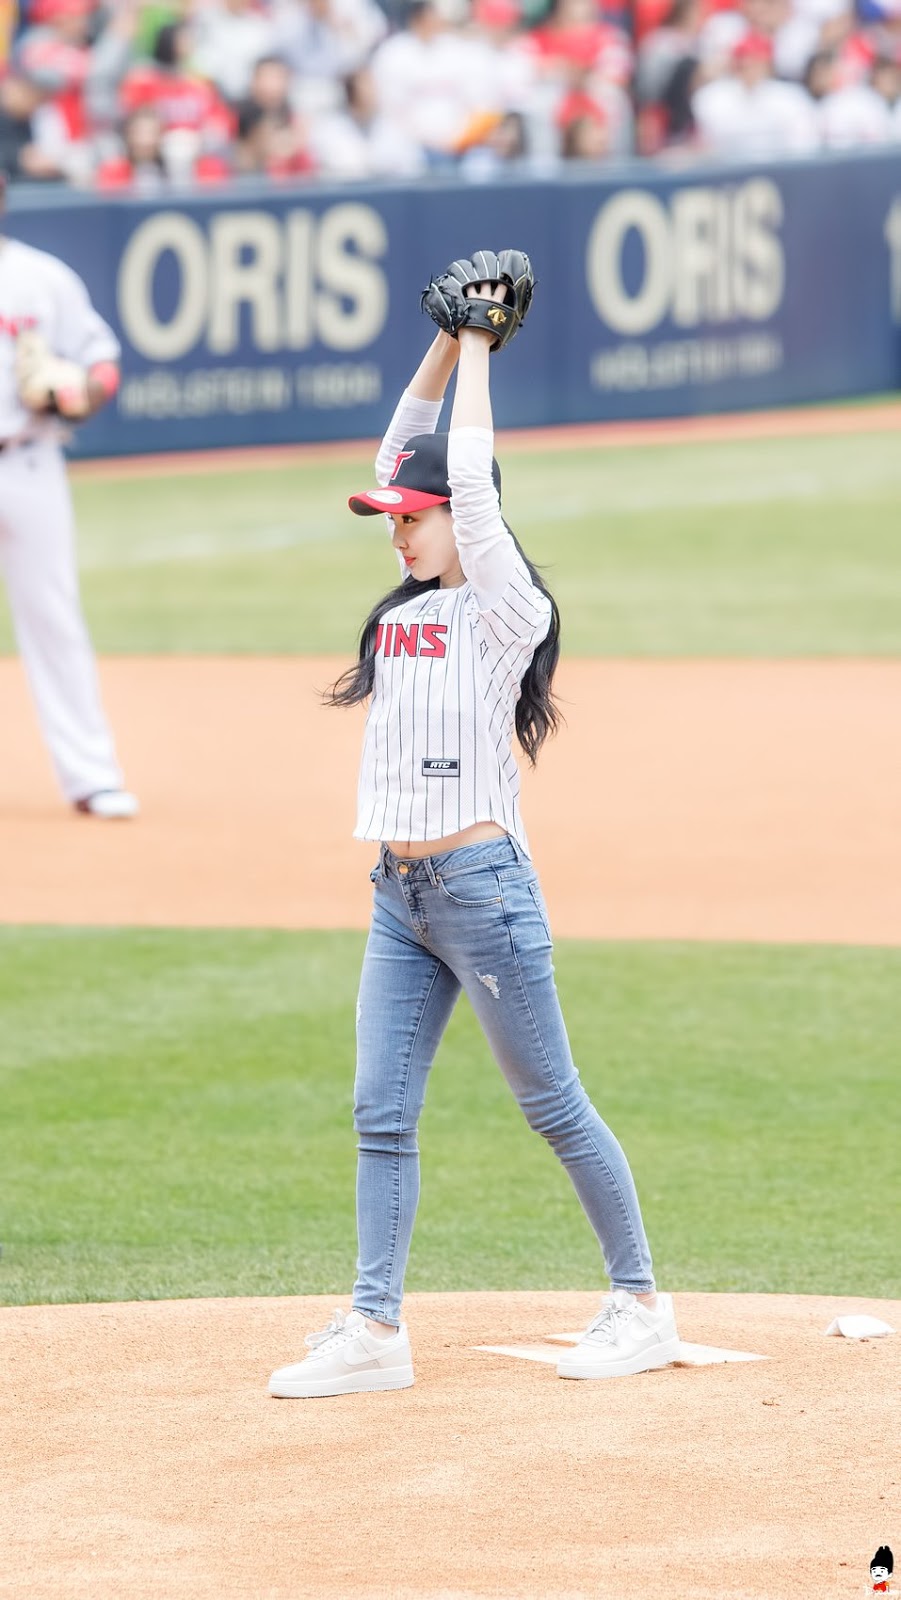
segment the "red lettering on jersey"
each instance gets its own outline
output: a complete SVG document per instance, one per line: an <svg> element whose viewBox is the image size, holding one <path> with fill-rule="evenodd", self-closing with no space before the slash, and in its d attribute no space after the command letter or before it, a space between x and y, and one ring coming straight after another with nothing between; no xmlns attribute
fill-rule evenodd
<svg viewBox="0 0 901 1600"><path fill-rule="evenodd" d="M17 338L21 332L38 328L38 320L36 316L30 315L19 317L7 317L0 314L0 333L6 334L13 338Z"/></svg>
<svg viewBox="0 0 901 1600"><path fill-rule="evenodd" d="M449 625L432 623L413 623L407 626L399 622L377 623L374 651L385 656L397 658L403 656L444 659L447 654L446 636Z"/></svg>
<svg viewBox="0 0 901 1600"><path fill-rule="evenodd" d="M398 622L395 626L393 656L398 657L403 652L410 656L416 656L417 648L419 632L419 624L413 624L407 627Z"/></svg>
<svg viewBox="0 0 901 1600"><path fill-rule="evenodd" d="M393 482L397 475L403 462L408 459L412 459L416 451L402 451L396 456L395 464L389 482Z"/></svg>
<svg viewBox="0 0 901 1600"><path fill-rule="evenodd" d="M445 624L423 623L421 631L422 639L419 651L420 656L431 658L445 658L447 650L445 636L448 630Z"/></svg>

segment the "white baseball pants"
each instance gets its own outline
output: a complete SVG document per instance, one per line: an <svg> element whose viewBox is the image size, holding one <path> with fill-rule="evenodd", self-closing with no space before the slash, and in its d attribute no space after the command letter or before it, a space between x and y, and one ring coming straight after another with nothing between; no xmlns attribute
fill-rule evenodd
<svg viewBox="0 0 901 1600"><path fill-rule="evenodd" d="M67 801L75 801L100 790L123 787L112 738L101 703L94 657L81 608L76 564L74 516L63 454L56 442L37 440L0 451L0 570L6 583L16 638L60 787Z"/></svg>

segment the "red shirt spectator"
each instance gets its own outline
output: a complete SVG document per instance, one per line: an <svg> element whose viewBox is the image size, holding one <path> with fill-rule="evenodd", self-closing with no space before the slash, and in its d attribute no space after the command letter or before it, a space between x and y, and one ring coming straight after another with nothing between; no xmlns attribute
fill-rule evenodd
<svg viewBox="0 0 901 1600"><path fill-rule="evenodd" d="M123 152L100 163L95 175L95 186L101 190L152 193L186 179L200 185L223 182L231 176L231 169L223 157L212 153L189 156L188 163L172 158L171 130L168 151L166 133L155 110L149 107L134 111L123 126ZM175 140L180 136L175 129Z"/></svg>
<svg viewBox="0 0 901 1600"><path fill-rule="evenodd" d="M140 109L154 108L164 130L181 129L196 131L207 148L228 145L235 131L234 115L209 82L192 74L186 65L191 48L190 29L182 22L161 27L154 48L154 61L136 65L126 75L120 87L120 102L122 110L127 116Z"/></svg>
<svg viewBox="0 0 901 1600"><path fill-rule="evenodd" d="M619 29L598 20L594 0L555 0L548 20L530 33L528 42L541 64L550 70L589 69L598 71L610 82L622 87L628 84L632 68L632 55L628 39Z"/></svg>

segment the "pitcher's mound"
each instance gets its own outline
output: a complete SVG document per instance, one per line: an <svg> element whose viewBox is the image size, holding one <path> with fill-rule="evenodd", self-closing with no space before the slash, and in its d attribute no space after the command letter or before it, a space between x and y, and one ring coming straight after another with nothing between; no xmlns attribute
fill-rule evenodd
<svg viewBox="0 0 901 1600"><path fill-rule="evenodd" d="M302 1335L327 1324L334 1298L191 1301L19 1308L2 1310L5 1525L1 1593L96 1600L252 1597L256 1600L384 1600L535 1596L545 1600L617 1600L630 1595L675 1600L800 1600L844 1600L865 1590L872 1551L898 1540L897 1396L901 1382L901 1336L857 1342L823 1334L837 1314L865 1311L901 1329L901 1302L844 1298L676 1294L679 1331L685 1341L764 1355L767 1360L666 1370L618 1380L561 1382L550 1365L479 1351L479 1345L535 1345L586 1322L599 1306L597 1293L493 1293L408 1295L404 1308L414 1348L417 1384L408 1391L313 1401L275 1401L265 1391L270 1370L306 1354Z"/></svg>

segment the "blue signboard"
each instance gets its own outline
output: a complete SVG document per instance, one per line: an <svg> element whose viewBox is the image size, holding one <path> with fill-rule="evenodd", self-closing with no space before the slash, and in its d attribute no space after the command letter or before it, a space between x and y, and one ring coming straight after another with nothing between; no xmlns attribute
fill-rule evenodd
<svg viewBox="0 0 901 1600"><path fill-rule="evenodd" d="M147 201L13 193L6 225L11 234L62 257L78 271L123 343L123 383L116 402L78 433L77 453L100 454L371 436L377 433L431 333L417 306L429 274L466 249L511 244L528 249L540 283L526 329L499 361L494 383L497 421L508 426L670 415L783 404L897 387L901 317L901 169L893 154L839 157L760 168L712 166L672 175L635 165L610 176L473 185L242 190Z"/></svg>

